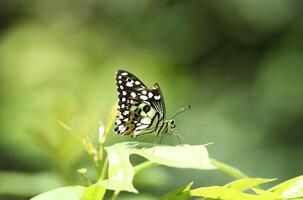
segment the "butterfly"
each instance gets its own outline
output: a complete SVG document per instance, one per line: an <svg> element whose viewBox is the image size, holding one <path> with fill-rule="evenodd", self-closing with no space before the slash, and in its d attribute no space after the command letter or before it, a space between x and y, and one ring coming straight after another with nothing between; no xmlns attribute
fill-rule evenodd
<svg viewBox="0 0 303 200"><path fill-rule="evenodd" d="M154 133L158 136L159 135L168 133L170 130L174 130L175 126L175 119L166 120L166 111L164 99L159 85L158 83L155 83L153 87L149 88L145 86L143 82L141 81L134 75L129 72L122 70L118 70L116 74L116 82L118 94L118 108L119 114L117 117L115 124L116 126L114 130L117 134L124 135L130 135L131 137L135 137L146 134Z"/></svg>

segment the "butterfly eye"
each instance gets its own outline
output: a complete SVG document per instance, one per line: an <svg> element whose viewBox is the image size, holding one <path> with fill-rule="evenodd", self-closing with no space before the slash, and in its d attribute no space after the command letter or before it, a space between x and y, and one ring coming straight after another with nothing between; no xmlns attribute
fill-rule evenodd
<svg viewBox="0 0 303 200"><path fill-rule="evenodd" d="M127 82L131 82L131 80L128 76L126 79Z"/></svg>
<svg viewBox="0 0 303 200"><path fill-rule="evenodd" d="M150 112L150 107L147 105L146 104L143 108L143 110L146 114L149 110Z"/></svg>
<svg viewBox="0 0 303 200"><path fill-rule="evenodd" d="M175 121L173 120L169 123L172 125L176 124L175 123Z"/></svg>

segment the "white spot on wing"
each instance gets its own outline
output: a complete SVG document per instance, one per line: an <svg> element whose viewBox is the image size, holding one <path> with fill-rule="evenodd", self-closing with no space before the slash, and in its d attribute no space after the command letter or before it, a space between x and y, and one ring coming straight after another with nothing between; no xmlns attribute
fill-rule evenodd
<svg viewBox="0 0 303 200"><path fill-rule="evenodd" d="M129 74L126 72L121 73L122 76L125 76Z"/></svg>
<svg viewBox="0 0 303 200"><path fill-rule="evenodd" d="M119 125L118 128L119 132L122 128L123 130L124 125Z"/></svg>
<svg viewBox="0 0 303 200"><path fill-rule="evenodd" d="M121 79L123 77L120 75L119 74L118 79Z"/></svg>
<svg viewBox="0 0 303 200"><path fill-rule="evenodd" d="M126 98L124 96L122 99L122 102L125 102L126 100Z"/></svg>
<svg viewBox="0 0 303 200"><path fill-rule="evenodd" d="M154 98L155 100L159 100L161 98L160 95L156 95L158 96L154 96Z"/></svg>
<svg viewBox="0 0 303 200"><path fill-rule="evenodd" d="M126 86L131 87L133 87L133 83L129 82L128 83L127 81Z"/></svg>
<svg viewBox="0 0 303 200"><path fill-rule="evenodd" d="M123 127L120 131L120 132L124 132L126 129L126 127Z"/></svg>
<svg viewBox="0 0 303 200"><path fill-rule="evenodd" d="M148 98L147 96L143 95L142 95L141 94L140 99L145 100L149 99Z"/></svg>
<svg viewBox="0 0 303 200"><path fill-rule="evenodd" d="M130 95L135 98L136 97L136 93L135 92L131 92L131 94Z"/></svg>
<svg viewBox="0 0 303 200"><path fill-rule="evenodd" d="M143 89L142 94L146 95L144 94L147 94L147 92L148 91L144 90Z"/></svg>
<svg viewBox="0 0 303 200"><path fill-rule="evenodd" d="M140 85L140 82L139 81L135 81L136 86L137 85Z"/></svg>
<svg viewBox="0 0 303 200"><path fill-rule="evenodd" d="M153 97L153 93L151 92L149 92L148 95L149 98L152 98Z"/></svg>
<svg viewBox="0 0 303 200"><path fill-rule="evenodd" d="M121 85L119 86L122 91L123 89L125 88Z"/></svg>
<svg viewBox="0 0 303 200"><path fill-rule="evenodd" d="M122 95L125 95L123 96L127 95L127 92L126 91L122 91Z"/></svg>

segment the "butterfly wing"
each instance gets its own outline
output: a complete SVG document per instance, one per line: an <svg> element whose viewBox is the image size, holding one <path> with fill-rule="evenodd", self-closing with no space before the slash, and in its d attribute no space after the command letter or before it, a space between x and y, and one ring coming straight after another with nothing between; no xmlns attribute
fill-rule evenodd
<svg viewBox="0 0 303 200"><path fill-rule="evenodd" d="M148 94L149 99L148 100L155 109L165 118L166 112L165 104L164 100L160 87L158 83L155 83L153 87L151 89Z"/></svg>
<svg viewBox="0 0 303 200"><path fill-rule="evenodd" d="M163 123L165 115L165 107L162 94L159 85L155 84L151 89L148 89L137 77L130 73L126 71L122 70L117 70L116 80L118 93L118 97L119 115L116 121L116 126L115 130L118 134L136 136L153 132L155 131L159 124Z"/></svg>

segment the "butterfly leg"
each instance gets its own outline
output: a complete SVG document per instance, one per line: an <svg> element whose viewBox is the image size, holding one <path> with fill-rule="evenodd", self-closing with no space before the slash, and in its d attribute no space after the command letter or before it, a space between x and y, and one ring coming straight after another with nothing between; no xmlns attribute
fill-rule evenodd
<svg viewBox="0 0 303 200"><path fill-rule="evenodd" d="M167 133L165 134L170 135L170 145L173 146L174 142L173 138L174 134L171 133ZM179 142L180 144L180 141Z"/></svg>
<svg viewBox="0 0 303 200"><path fill-rule="evenodd" d="M179 138L181 138L179 134L172 134L172 136L177 136L179 144L181 144L181 139Z"/></svg>
<svg viewBox="0 0 303 200"><path fill-rule="evenodd" d="M178 133L168 133L168 135L177 136L178 138L179 144L181 144L181 139L185 144L185 140L183 136Z"/></svg>
<svg viewBox="0 0 303 200"><path fill-rule="evenodd" d="M160 140L159 144L161 144L164 137L164 134L162 134Z"/></svg>
<svg viewBox="0 0 303 200"><path fill-rule="evenodd" d="M178 138L180 144L181 144L181 140L184 142L182 143L186 143L184 138L181 134L177 133L173 134L176 135Z"/></svg>
<svg viewBox="0 0 303 200"><path fill-rule="evenodd" d="M154 142L153 149L152 153L154 153L157 143L158 137L158 136L157 134L155 141Z"/></svg>

